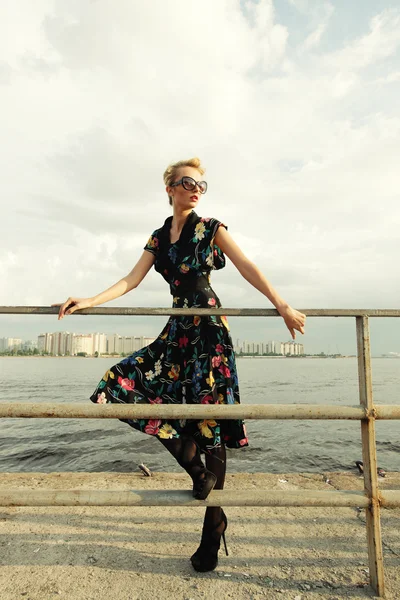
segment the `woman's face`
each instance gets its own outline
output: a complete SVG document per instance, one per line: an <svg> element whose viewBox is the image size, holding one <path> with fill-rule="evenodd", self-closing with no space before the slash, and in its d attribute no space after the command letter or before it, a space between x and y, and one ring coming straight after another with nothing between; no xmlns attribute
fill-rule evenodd
<svg viewBox="0 0 400 600"><path fill-rule="evenodd" d="M200 200L201 194L197 186L191 192L185 189L181 183L180 185L172 187L168 186L166 188L168 195L172 197L173 207L179 210L186 210L195 208ZM191 177L197 182L203 180L199 171L193 167L181 167L179 170L174 182L178 182L183 177Z"/></svg>

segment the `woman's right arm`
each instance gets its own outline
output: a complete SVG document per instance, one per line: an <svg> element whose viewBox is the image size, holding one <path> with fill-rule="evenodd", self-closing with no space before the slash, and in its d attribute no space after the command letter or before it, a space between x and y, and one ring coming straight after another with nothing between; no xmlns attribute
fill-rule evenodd
<svg viewBox="0 0 400 600"><path fill-rule="evenodd" d="M138 286L147 274L154 263L155 259L154 254L145 250L139 260L128 275L103 292L91 298L82 298L70 297L62 304L52 304L52 306L60 306L58 320L62 319L65 315L69 315L78 310L103 304L119 297L127 293Z"/></svg>

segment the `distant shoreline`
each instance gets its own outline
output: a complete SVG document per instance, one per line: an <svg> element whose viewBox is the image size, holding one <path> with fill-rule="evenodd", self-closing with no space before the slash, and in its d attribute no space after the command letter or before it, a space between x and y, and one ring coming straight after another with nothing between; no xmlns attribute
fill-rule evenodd
<svg viewBox="0 0 400 600"><path fill-rule="evenodd" d="M278 355L274 356L262 355L243 355L245 356L240 355L235 355L236 359L286 359L295 358L296 360L301 359L316 359L320 358L327 359L333 359L335 360L340 359L357 358L357 355L324 355L326 356L316 355L297 356L295 355ZM103 354L99 357L91 356L67 356L45 355L0 355L0 358L8 358L12 359L17 358L48 359L48 358L67 359L89 359L108 358L121 359L126 358L130 355L121 356L123 355L109 355ZM391 360L400 358L400 357L380 356L371 356L375 359L387 359Z"/></svg>

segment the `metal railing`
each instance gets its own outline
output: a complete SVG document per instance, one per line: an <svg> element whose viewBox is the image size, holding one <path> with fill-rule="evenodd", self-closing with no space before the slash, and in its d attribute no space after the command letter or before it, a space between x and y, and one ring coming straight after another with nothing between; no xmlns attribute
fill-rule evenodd
<svg viewBox="0 0 400 600"><path fill-rule="evenodd" d="M357 348L360 404L356 406L310 405L187 405L90 405L34 403L0 403L0 418L102 418L219 419L314 419L318 420L337 419L360 420L364 474L364 493L353 491L278 491L269 490L235 491L234 497L226 490L214 490L205 501L194 500L188 492L181 491L101 490L29 490L29 498L21 499L21 490L0 490L0 506L214 506L285 506L360 507L365 508L370 581L372 587L379 596L384 597L384 577L380 512L381 507L400 507L400 490L388 490L381 492L378 487L375 430L375 421L383 419L400 419L400 405L373 405L369 327L369 317L400 317L400 309L377 310L373 309L300 309L309 317L356 317ZM280 316L275 309L220 309L118 308L99 307L80 311L73 315L186 315L265 316ZM57 308L43 307L10 306L0 308L0 314L27 314L34 315L57 314Z"/></svg>

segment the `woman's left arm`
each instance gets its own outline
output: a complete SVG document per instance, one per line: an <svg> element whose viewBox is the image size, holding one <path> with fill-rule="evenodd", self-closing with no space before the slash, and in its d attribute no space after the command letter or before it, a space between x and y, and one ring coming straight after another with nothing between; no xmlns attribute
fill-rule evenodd
<svg viewBox="0 0 400 600"><path fill-rule="evenodd" d="M294 340L296 336L295 331L296 330L303 334L306 316L302 313L294 309L285 301L281 297L255 264L247 258L224 227L219 227L214 239L216 243L223 253L227 255L243 277L252 285L270 300L284 320L286 325L290 332Z"/></svg>

